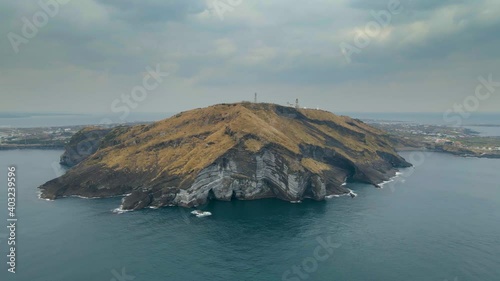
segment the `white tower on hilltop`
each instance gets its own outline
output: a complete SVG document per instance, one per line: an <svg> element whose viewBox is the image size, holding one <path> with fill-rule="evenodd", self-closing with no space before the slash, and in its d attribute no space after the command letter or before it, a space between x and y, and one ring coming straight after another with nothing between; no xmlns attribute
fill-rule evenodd
<svg viewBox="0 0 500 281"><path fill-rule="evenodd" d="M300 108L299 104L299 100L297 97L295 104L296 109L299 109Z"/></svg>
<svg viewBox="0 0 500 281"><path fill-rule="evenodd" d="M255 93L254 98L254 103L257 103L257 93Z"/></svg>

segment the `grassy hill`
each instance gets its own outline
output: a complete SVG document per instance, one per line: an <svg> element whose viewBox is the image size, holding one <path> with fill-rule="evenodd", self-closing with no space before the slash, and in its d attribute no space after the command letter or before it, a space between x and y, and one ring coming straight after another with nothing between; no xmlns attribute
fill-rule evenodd
<svg viewBox="0 0 500 281"><path fill-rule="evenodd" d="M228 181L237 175L246 179L253 189L261 189L250 197L230 195L239 199L255 199L274 196L285 200L300 199L312 188L323 185L325 196L312 195L313 199L321 199L328 194L347 192L340 187L346 177L363 182L377 184L393 175L396 167L404 167L410 165L396 154L386 133L357 120L344 116L338 116L326 111L307 109L298 109L271 104L257 103L217 104L210 107L183 112L172 117L149 125L117 128L106 134L101 141L97 151L84 160L59 179L50 182L41 187L43 196L52 199L71 195L94 196L101 197L136 192L133 197L142 198L150 204L168 204L193 206L210 199L207 190L207 198L181 198L186 190L190 194L200 181L200 175L216 166L230 175L221 175ZM259 176L259 162L266 167L272 166L283 179L274 179L274 175ZM299 194L290 194L288 178L301 176ZM271 164L261 159L270 156L280 159ZM164 195L169 198L166 202L154 200ZM234 167L226 168L229 161ZM233 194L238 190L232 187Z"/></svg>

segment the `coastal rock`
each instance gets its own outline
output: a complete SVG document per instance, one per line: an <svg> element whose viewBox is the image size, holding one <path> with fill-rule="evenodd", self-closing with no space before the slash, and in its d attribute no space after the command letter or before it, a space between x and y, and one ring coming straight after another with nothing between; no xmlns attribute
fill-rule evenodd
<svg viewBox="0 0 500 281"><path fill-rule="evenodd" d="M128 194L123 200L121 208L125 210L134 210L149 207L179 206L194 207L205 204L211 200L253 200L265 198L276 198L292 202L300 201L307 198L319 201L333 195L352 195L351 191L343 186L347 179L377 186L395 175L397 168L411 166L396 153L387 134L358 120L324 111L300 109L269 104L238 103L217 105L208 108L192 110L152 124L115 129L97 134L92 147L85 157L72 157L70 163L75 164L66 174L41 186L41 197L52 199L75 195L87 197L106 197ZM81 135L76 135L70 147L76 146Z"/></svg>
<svg viewBox="0 0 500 281"><path fill-rule="evenodd" d="M60 158L60 164L68 167L72 167L81 162L89 156L95 153L99 147L100 143L104 136L108 134L111 129L107 129L96 127L88 127L81 130L74 135L66 146L63 154Z"/></svg>

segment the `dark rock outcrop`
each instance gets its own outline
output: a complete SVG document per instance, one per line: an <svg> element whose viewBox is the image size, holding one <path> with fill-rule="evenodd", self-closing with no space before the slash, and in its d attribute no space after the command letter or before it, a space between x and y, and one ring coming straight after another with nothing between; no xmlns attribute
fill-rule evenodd
<svg viewBox="0 0 500 281"><path fill-rule="evenodd" d="M102 139L109 133L111 129L108 129L96 127L88 127L81 130L74 135L66 146L63 154L60 159L60 164L68 167L72 167L81 162L89 156L95 153L99 147Z"/></svg>

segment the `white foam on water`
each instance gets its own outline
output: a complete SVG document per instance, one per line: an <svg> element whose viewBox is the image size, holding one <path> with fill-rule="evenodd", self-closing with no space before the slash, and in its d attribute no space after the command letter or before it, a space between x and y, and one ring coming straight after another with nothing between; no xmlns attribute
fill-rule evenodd
<svg viewBox="0 0 500 281"><path fill-rule="evenodd" d="M63 198L73 198L88 199L99 199L103 197L88 197L77 195L69 195L71 196L67 196Z"/></svg>
<svg viewBox="0 0 500 281"><path fill-rule="evenodd" d="M41 197L42 193L42 191L38 191L37 196L38 196L38 200L39 199L47 201L54 201L53 199L43 198Z"/></svg>
<svg viewBox="0 0 500 281"><path fill-rule="evenodd" d="M354 197L358 196L353 190L349 189L348 188L349 192L348 193L338 194L334 194L326 196L325 195L325 199L339 198L345 196L349 196Z"/></svg>
<svg viewBox="0 0 500 281"><path fill-rule="evenodd" d="M192 214L199 218L210 216L212 215L212 213L207 211L195 210L190 213Z"/></svg>
<svg viewBox="0 0 500 281"><path fill-rule="evenodd" d="M355 197L359 195L350 189L348 190L350 191L348 195L353 196L351 197Z"/></svg>
<svg viewBox="0 0 500 281"><path fill-rule="evenodd" d="M398 171L399 172L396 172L395 176L394 176L388 180L383 182L380 185L379 183L380 188L383 188L384 186L385 185L392 182L396 181L396 179L400 177L400 176L404 174L403 173ZM403 179L402 182L405 182Z"/></svg>
<svg viewBox="0 0 500 281"><path fill-rule="evenodd" d="M121 207L123 207L123 205L119 205L121 206L117 208L112 210L113 213L117 214L121 214L132 211L130 210L125 210Z"/></svg>
<svg viewBox="0 0 500 281"><path fill-rule="evenodd" d="M111 196L99 197L89 197L78 195L72 195L61 197L64 198L72 198L89 199L105 199L121 197L126 197L132 194L133 193L129 193L127 194L115 195Z"/></svg>
<svg viewBox="0 0 500 281"><path fill-rule="evenodd" d="M383 189L385 187L383 186L393 181L391 178L390 180L386 181L383 182L378 185L379 188Z"/></svg>

